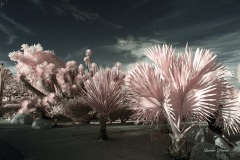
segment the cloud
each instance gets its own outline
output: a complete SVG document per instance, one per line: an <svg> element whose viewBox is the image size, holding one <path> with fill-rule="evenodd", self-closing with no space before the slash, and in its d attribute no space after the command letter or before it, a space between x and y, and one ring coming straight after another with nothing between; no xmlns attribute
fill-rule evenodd
<svg viewBox="0 0 240 160"><path fill-rule="evenodd" d="M79 49L67 54L66 56L60 58L62 59L62 60L66 62L70 60L75 60L81 58L83 59L84 55L85 57L85 52L88 48L89 47L84 47L80 49Z"/></svg>
<svg viewBox="0 0 240 160"><path fill-rule="evenodd" d="M18 23L14 20L6 15L2 13L0 13L0 23L1 21L0 27L0 31L4 33L4 34L8 36L8 42L7 40L6 44L10 44L14 43L14 41L17 37L17 35L19 31L22 32L29 34L32 34L31 30L27 27Z"/></svg>
<svg viewBox="0 0 240 160"><path fill-rule="evenodd" d="M174 12L172 13L158 18L153 21L147 26L142 29L152 29L152 33L157 37L160 37L171 44L175 43L174 46L176 46L178 50L184 49L184 45L188 42L190 48L196 49L197 47L209 49L217 54L219 61L225 65L236 75L237 66L240 61L240 50L238 37L240 36L240 29L239 31L240 23L240 18L237 14L233 14L234 12L227 14L221 13L222 8L218 6L215 10L216 14L219 14L219 16L213 16L210 14L203 12L198 12L198 18L193 19L197 14L197 10L191 14L190 13L191 9L181 8L175 8ZM171 5L177 5L176 3ZM175 14L179 12L181 14Z"/></svg>
<svg viewBox="0 0 240 160"><path fill-rule="evenodd" d="M1 31L8 36L8 42L7 40L6 44L12 44L14 40L15 38L16 40L16 36L13 34L12 30L11 30L3 25L1 23L0 26L0 31Z"/></svg>
<svg viewBox="0 0 240 160"><path fill-rule="evenodd" d="M151 47L151 46L166 43L163 41L147 37L134 37L130 35L125 38L116 38L117 40L117 44L115 45L116 49L126 51L128 51L128 54L137 58L140 59L144 56L143 52L146 48Z"/></svg>
<svg viewBox="0 0 240 160"><path fill-rule="evenodd" d="M74 6L69 4L65 4L57 8L58 15L59 13L64 14L68 13L69 14L73 17L78 21L88 21L92 23L97 22L98 22L104 25L109 28L116 29L120 29L123 27L119 25L116 25L104 19L97 13L86 11L79 10L78 8ZM64 10L61 10L62 9Z"/></svg>
<svg viewBox="0 0 240 160"><path fill-rule="evenodd" d="M124 71L127 71L129 67L137 63L142 61L152 63L151 60L146 57L143 52L146 48L156 45L160 45L166 42L164 42L164 41L152 38L146 37L135 37L131 35L130 35L126 37L115 37L116 43L111 45L101 46L99 48L104 51L101 51L107 53L112 56L105 55L103 56L108 58L103 60L100 59L100 61L111 62L113 64L118 61L122 63Z"/></svg>
<svg viewBox="0 0 240 160"><path fill-rule="evenodd" d="M26 33L30 34L31 33L30 28L27 27L16 22L16 21L4 14L0 14L0 18L1 18L5 20L11 24L18 30L20 30Z"/></svg>
<svg viewBox="0 0 240 160"><path fill-rule="evenodd" d="M148 3L149 3L153 0L138 0L136 4L136 2L132 2L128 1L131 2L127 4L130 4L126 7L125 8L125 9L120 12L119 15L114 18L115 20L122 19L128 16L130 16L128 15L139 10L140 9L145 8Z"/></svg>
<svg viewBox="0 0 240 160"><path fill-rule="evenodd" d="M192 44L195 46L197 46L209 49L215 53L216 54L217 54L219 61L228 67L230 71L232 71L236 77L237 67L240 62L240 50L239 41L237 37L240 37L240 30L236 30L229 33L227 33L215 36L209 36L208 38L196 41Z"/></svg>
<svg viewBox="0 0 240 160"><path fill-rule="evenodd" d="M31 2L35 4L36 5L40 6L41 7L43 3L43 0L28 0Z"/></svg>
<svg viewBox="0 0 240 160"><path fill-rule="evenodd" d="M38 7L46 14L47 12L45 9L44 4L44 0L27 0L32 3L33 3Z"/></svg>
<svg viewBox="0 0 240 160"><path fill-rule="evenodd" d="M238 30L228 33L217 35L210 36L207 38L189 42L188 46L194 51L198 48L202 48L209 49L215 53L218 57L219 62L226 66L230 72L232 72L234 77L231 78L230 81L233 85L240 88L239 83L236 78L237 74L237 67L240 62L240 53L239 40L235 37L240 37L240 30ZM143 53L144 49L156 45L166 43L165 41L156 38L144 37L135 37L130 35L124 38L120 37L116 37L116 43L117 44L103 47L107 50L114 51L115 53L120 54L125 57L126 61L123 61L123 68L126 72L129 67L133 65L138 62L144 61L147 62L152 63ZM171 43L169 42L166 44L171 44L175 48L175 53L180 52L184 52L186 43L183 45L176 42Z"/></svg>
<svg viewBox="0 0 240 160"><path fill-rule="evenodd" d="M121 29L122 27L122 26L114 24L113 23L108 21L103 18L97 13L79 9L79 8L71 4L70 4L68 0L63 0L52 2L40 0L28 0L31 2L35 4L41 8L44 12L46 12L46 8L48 7L52 8L50 9L51 11L53 10L56 15L60 15L61 16L65 15L69 15L75 19L77 21L87 21L91 23L96 23L94 22L100 23L109 28L114 29Z"/></svg>
<svg viewBox="0 0 240 160"><path fill-rule="evenodd" d="M167 19L165 20L158 20L152 24L148 25L148 29L153 28L153 33L157 36L159 36L164 39L168 41L175 42L183 42L183 43L196 41L209 38L209 37L222 35L227 33L237 31L240 26L240 18L238 17L232 17L234 18L226 17L220 19L203 22L199 22L186 24L183 21L179 27L177 22L174 26L169 26L169 29L161 29L161 25L164 24L164 21L170 21L171 18L163 17ZM156 29L156 28L160 28L160 29Z"/></svg>

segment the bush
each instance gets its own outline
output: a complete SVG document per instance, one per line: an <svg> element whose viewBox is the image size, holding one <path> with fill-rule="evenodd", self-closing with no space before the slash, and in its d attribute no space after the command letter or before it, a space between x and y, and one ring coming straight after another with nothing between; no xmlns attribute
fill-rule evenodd
<svg viewBox="0 0 240 160"><path fill-rule="evenodd" d="M29 125L31 125L34 120L32 116L29 114L17 114L12 118L11 123L14 124Z"/></svg>
<svg viewBox="0 0 240 160"><path fill-rule="evenodd" d="M33 117L35 119L48 119L51 117L49 116L48 115L45 109L45 108L37 106L36 108L32 109L30 113Z"/></svg>
<svg viewBox="0 0 240 160"><path fill-rule="evenodd" d="M34 119L42 118L43 119L49 119L51 117L48 113L47 111L47 107L40 104L39 103L39 99L37 98L27 99L27 98L22 100L20 106L21 104L21 106L18 112L20 114L30 114L32 115Z"/></svg>
<svg viewBox="0 0 240 160"><path fill-rule="evenodd" d="M52 128L52 125L51 121L44 119L35 119L37 120L33 121L32 126L32 128L37 129L48 129Z"/></svg>
<svg viewBox="0 0 240 160"><path fill-rule="evenodd" d="M21 104L7 104L3 105L0 109L1 109L0 112L0 117L2 117L4 119L9 119L9 120L13 118L13 116L17 113L21 106L19 105Z"/></svg>
<svg viewBox="0 0 240 160"><path fill-rule="evenodd" d="M73 99L65 100L61 103L62 107L62 114L67 117L71 119L74 122L78 122L82 124L85 124L89 122L90 118L90 116L88 114L92 109L86 104L82 101L82 98L75 98Z"/></svg>
<svg viewBox="0 0 240 160"><path fill-rule="evenodd" d="M21 107L18 112L20 114L33 114L36 110L37 107L39 107L37 101L37 99L35 98L31 99L23 99L20 104L21 106Z"/></svg>

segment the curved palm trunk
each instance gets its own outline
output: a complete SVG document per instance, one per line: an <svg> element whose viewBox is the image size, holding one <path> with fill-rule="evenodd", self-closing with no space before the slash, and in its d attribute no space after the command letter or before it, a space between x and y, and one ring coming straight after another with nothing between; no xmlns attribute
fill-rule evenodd
<svg viewBox="0 0 240 160"><path fill-rule="evenodd" d="M4 83L4 79L2 71L3 72L0 68L1 73L0 71L0 108L2 105L3 91Z"/></svg>
<svg viewBox="0 0 240 160"><path fill-rule="evenodd" d="M189 153L190 153L187 146L186 142L186 138L185 137L180 135L179 137L177 134L177 136L170 134L169 133L171 140L170 139L169 150L169 156L173 158L175 160L184 160L189 158Z"/></svg>
<svg viewBox="0 0 240 160"><path fill-rule="evenodd" d="M194 124L187 126L186 122L182 124L182 119L180 115L180 118L178 118L177 122L174 123L168 116L168 118L167 120L169 121L172 131L172 133L169 133L170 138L169 151L169 156L173 158L175 160L184 160L189 159L190 155L190 152L187 145L186 140L186 136L185 136L188 131L194 126Z"/></svg>
<svg viewBox="0 0 240 160"><path fill-rule="evenodd" d="M108 136L106 131L106 127L107 123L106 125L107 120L106 116L102 116L101 114L100 119L100 131L99 135L98 140L108 140Z"/></svg>

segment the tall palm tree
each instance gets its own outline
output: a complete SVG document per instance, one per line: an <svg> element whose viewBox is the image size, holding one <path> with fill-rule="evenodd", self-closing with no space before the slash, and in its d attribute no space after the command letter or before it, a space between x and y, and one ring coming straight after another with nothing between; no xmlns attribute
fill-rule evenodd
<svg viewBox="0 0 240 160"><path fill-rule="evenodd" d="M1 63L0 68L0 110L2 106L3 93L5 82L7 79L12 74L9 69L5 69L3 65L5 64Z"/></svg>
<svg viewBox="0 0 240 160"><path fill-rule="evenodd" d="M84 101L97 112L100 114L100 133L98 139L99 140L104 140L108 139L108 136L106 130L106 124L108 117L108 115L116 110L120 107L125 95L123 91L124 77L121 73L116 80L116 78L114 71L108 68L104 70L104 69L100 68L94 75L93 77L84 82L84 84L86 91L84 91L86 97Z"/></svg>
<svg viewBox="0 0 240 160"><path fill-rule="evenodd" d="M184 53L175 54L172 46L167 45L151 47L143 53L154 62L154 66L146 63L138 63L130 69L126 79L126 83L129 93L128 98L132 103L134 110L136 110L140 116L138 120L152 123L159 120L160 116L165 116L167 119L172 131L173 132L169 134L171 138L169 149L170 154L175 158L184 159L188 157L188 150L186 144L186 132L194 125L187 126L187 122L192 121L202 122L208 120L210 116L214 114L220 104L224 104L222 111L222 119L226 130L229 134L229 130L240 132L239 124L240 122L239 106L237 106L235 102L230 102L226 104L228 91L232 87L224 78L226 71L225 67L217 61L216 56L208 50L202 49L197 49L194 55L191 49L186 48ZM220 121L217 121L217 125L220 125Z"/></svg>

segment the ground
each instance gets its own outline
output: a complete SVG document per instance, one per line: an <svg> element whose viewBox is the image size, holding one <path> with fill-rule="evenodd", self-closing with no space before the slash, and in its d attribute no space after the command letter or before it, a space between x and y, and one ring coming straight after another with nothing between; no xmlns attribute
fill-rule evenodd
<svg viewBox="0 0 240 160"><path fill-rule="evenodd" d="M110 139L107 141L97 141L99 126L97 125L81 125L61 124L56 128L41 130L36 130L27 125L13 125L1 120L0 127L0 155L8 156L5 160L19 160L17 159L34 160L77 160L81 159L88 160L162 160L170 160L167 152L167 148L170 140L168 134L162 134L154 127L130 124L112 124L107 126L108 135ZM230 137L231 140L240 140L240 134ZM193 147L193 140L188 138L189 147ZM239 159L237 154L233 159Z"/></svg>

